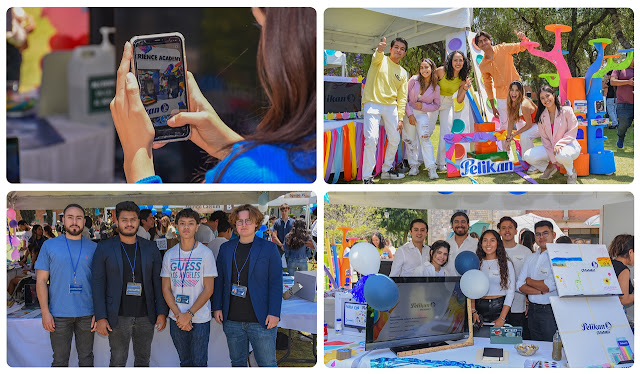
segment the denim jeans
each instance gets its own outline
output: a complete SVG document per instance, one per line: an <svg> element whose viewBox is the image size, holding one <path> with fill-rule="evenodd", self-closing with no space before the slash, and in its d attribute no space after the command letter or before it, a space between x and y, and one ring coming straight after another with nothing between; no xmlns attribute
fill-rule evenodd
<svg viewBox="0 0 640 374"><path fill-rule="evenodd" d="M112 331L108 335L111 354L109 367L125 367L128 357L130 341L133 341L134 361L134 366L139 367L149 367L151 348L154 332L154 325L147 316L139 317L125 317L119 316L117 327L112 327Z"/></svg>
<svg viewBox="0 0 640 374"><path fill-rule="evenodd" d="M246 367L248 362L249 350L249 343L251 343L256 361L260 367L276 367L276 347L277 327L269 329L259 323L251 323L226 320L223 323L223 330L226 336L228 345L231 362L233 367Z"/></svg>
<svg viewBox="0 0 640 374"><path fill-rule="evenodd" d="M80 367L93 367L94 363L93 349L94 341L94 334L91 330L91 324L92 316L74 317L54 317L55 331L50 333L50 339L53 352L53 358L52 367L67 367L69 363L69 359L71 348L72 337L75 335L75 341Z"/></svg>
<svg viewBox="0 0 640 374"><path fill-rule="evenodd" d="M492 299L477 299L475 302L475 308L478 314L482 317L482 321L486 323L492 322L498 319L501 313L505 298L504 296ZM490 327L484 326L476 332L474 334L479 337L489 337Z"/></svg>
<svg viewBox="0 0 640 374"><path fill-rule="evenodd" d="M616 127L618 126L617 114L616 107L617 106L616 102L616 98L607 98L606 101L606 108L611 122L611 126Z"/></svg>
<svg viewBox="0 0 640 374"><path fill-rule="evenodd" d="M624 139L628 128L631 126L634 119L633 104L623 103L617 102L616 112L618 120L618 128L617 133L618 137Z"/></svg>
<svg viewBox="0 0 640 374"><path fill-rule="evenodd" d="M538 304L530 302L528 314L529 328L531 336L531 340L543 341L547 341L551 342L556 331L557 327L552 308L550 304Z"/></svg>
<svg viewBox="0 0 640 374"><path fill-rule="evenodd" d="M210 333L210 321L203 323L193 323L193 329L190 331L181 330L173 319L169 318L170 334L179 356L181 367L206 367L208 360L208 348Z"/></svg>
<svg viewBox="0 0 640 374"><path fill-rule="evenodd" d="M308 261L306 257L302 257L304 258L288 259L287 260L287 269L289 273L290 276L294 276L294 275L296 271L307 271L308 269Z"/></svg>

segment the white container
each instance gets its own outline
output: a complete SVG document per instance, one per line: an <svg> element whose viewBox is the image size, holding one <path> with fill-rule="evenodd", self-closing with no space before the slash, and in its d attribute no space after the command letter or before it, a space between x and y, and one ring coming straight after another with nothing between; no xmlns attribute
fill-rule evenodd
<svg viewBox="0 0 640 374"><path fill-rule="evenodd" d="M342 333L342 320L341 318L337 318L335 324L334 331L336 335L341 335Z"/></svg>
<svg viewBox="0 0 640 374"><path fill-rule="evenodd" d="M68 110L70 119L77 122L88 123L100 123L104 125L112 125L112 120L109 105L115 94L116 76L115 47L108 40L109 33L115 32L115 28L109 27L101 27L102 41L101 45L92 45L76 47L67 66L68 92Z"/></svg>

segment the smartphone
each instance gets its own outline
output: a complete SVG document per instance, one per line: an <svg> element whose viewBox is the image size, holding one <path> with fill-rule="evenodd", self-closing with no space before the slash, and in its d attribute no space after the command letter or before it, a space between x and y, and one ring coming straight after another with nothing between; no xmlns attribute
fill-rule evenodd
<svg viewBox="0 0 640 374"><path fill-rule="evenodd" d="M179 112L188 111L188 103L186 74L187 70L185 54L185 44L183 35L177 32L160 34L135 36L130 41L133 47L134 74L138 80L141 100L150 118L155 130L154 142L169 142L185 140L190 137L191 130L189 125L173 128L167 125L167 120Z"/></svg>

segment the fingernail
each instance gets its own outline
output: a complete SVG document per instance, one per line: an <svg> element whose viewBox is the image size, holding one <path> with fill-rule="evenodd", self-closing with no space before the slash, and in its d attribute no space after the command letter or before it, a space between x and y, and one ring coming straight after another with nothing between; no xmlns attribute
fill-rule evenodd
<svg viewBox="0 0 640 374"><path fill-rule="evenodd" d="M131 83L135 82L135 76L132 74L134 73L128 72L126 76L126 79L127 83Z"/></svg>

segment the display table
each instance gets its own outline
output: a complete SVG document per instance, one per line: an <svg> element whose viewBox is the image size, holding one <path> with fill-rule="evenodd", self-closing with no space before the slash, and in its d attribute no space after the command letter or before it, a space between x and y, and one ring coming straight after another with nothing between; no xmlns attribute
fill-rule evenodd
<svg viewBox="0 0 640 374"><path fill-rule="evenodd" d="M53 351L50 344L49 332L43 329L41 319L23 319L7 318L7 362L10 367L47 367L51 365ZM283 300L281 312L281 320L278 326L284 328L316 333L317 327L316 319L317 313L316 303L293 297L288 300ZM150 366L155 367L172 367L179 366L179 358L169 334L169 323L163 331L155 332L152 344ZM231 366L226 338L220 324L212 320L208 356L208 366ZM94 367L104 367L109 365L110 351L108 338L96 333L94 340ZM75 342L72 342L70 361L70 366L78 366L77 353L75 349ZM134 355L132 345L130 345L127 366L133 366Z"/></svg>
<svg viewBox="0 0 640 374"><path fill-rule="evenodd" d="M552 349L552 342L525 341L539 346L539 350L532 356L528 357L519 355L512 344L490 344L488 338L474 338L474 345L470 346L410 356L406 357L422 360L453 360L495 368L523 368L526 360L541 361L553 361L551 357ZM342 334L337 336L331 328L324 350L324 361L326 366L333 367L354 367L369 368L371 359L382 358L396 358L395 354L388 349L380 349L367 352L364 351L364 334L359 336ZM500 364L494 363L484 363L476 362L476 351L485 347L502 348L509 353L508 362ZM352 352L352 358L342 360L336 360L336 351L342 348L350 348ZM557 367L566 367L566 358L563 354L563 361L557 361Z"/></svg>

